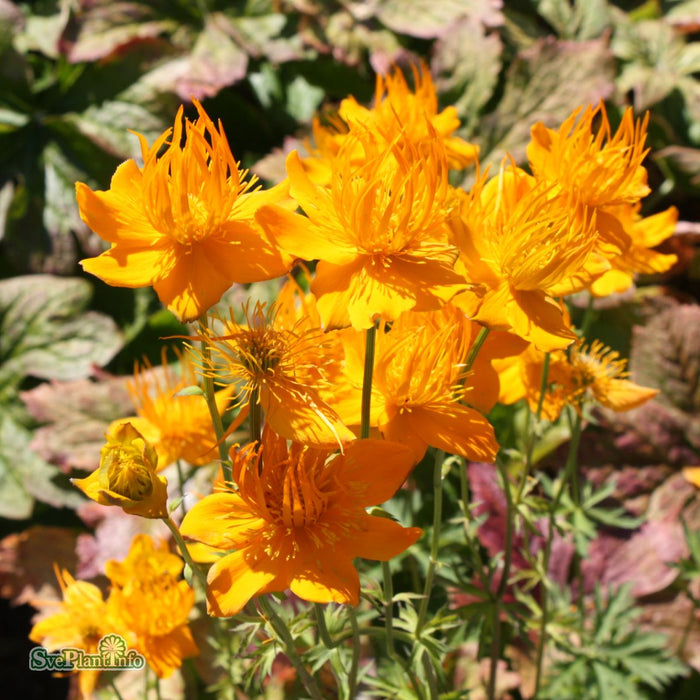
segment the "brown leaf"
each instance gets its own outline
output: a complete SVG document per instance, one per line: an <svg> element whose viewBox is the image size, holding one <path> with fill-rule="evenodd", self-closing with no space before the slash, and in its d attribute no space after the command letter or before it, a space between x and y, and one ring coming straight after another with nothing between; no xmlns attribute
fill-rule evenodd
<svg viewBox="0 0 700 700"><path fill-rule="evenodd" d="M54 564L74 574L77 561L75 549L77 536L72 529L60 527L33 526L23 532L9 535L0 541L0 596L11 599L12 603L19 605L36 601L61 600L61 595L54 569Z"/></svg>
<svg viewBox="0 0 700 700"><path fill-rule="evenodd" d="M39 422L48 424L35 432L31 448L44 459L67 472L73 469L93 470L98 466L100 450L104 444L104 435L109 423L119 418L133 415L134 409L126 387L128 377L104 377L95 381L88 379L66 382L53 381L21 393L21 397L33 418Z"/></svg>

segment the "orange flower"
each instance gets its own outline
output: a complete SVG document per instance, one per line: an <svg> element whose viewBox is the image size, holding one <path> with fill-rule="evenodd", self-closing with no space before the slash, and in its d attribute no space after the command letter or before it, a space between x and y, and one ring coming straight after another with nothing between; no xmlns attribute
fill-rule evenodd
<svg viewBox="0 0 700 700"><path fill-rule="evenodd" d="M360 582L352 559L359 557L386 561L403 551L420 537L420 529L402 527L392 520L367 514L364 508L388 500L407 477L415 461L411 450L398 444L370 439L357 441L346 447L344 454L329 458L329 453L293 443L288 448L285 440L265 428L262 442L230 450L237 491L227 491L207 496L189 511L182 522L181 531L186 538L224 550L236 549L215 562L208 573L208 605L210 613L217 616L229 616L237 614L253 596L289 588L302 599L317 602L333 602L358 605Z"/></svg>
<svg viewBox="0 0 700 700"><path fill-rule="evenodd" d="M311 156L303 159L303 165L312 180L316 183L326 186L331 181L332 162L340 148L353 132L367 130L387 146L394 140L397 132L402 130L407 140L416 145L430 141L437 136L444 146L449 168L463 168L475 161L479 150L477 146L453 135L460 125L456 108L451 105L438 113L437 93L430 72L425 63L411 65L414 86L411 90L404 74L397 66L386 75L377 75L373 108L363 107L351 96L341 101L338 112L314 119L313 132L315 147L307 146ZM346 154L355 164L361 164L366 156L361 141L354 141L354 150Z"/></svg>
<svg viewBox="0 0 700 700"><path fill-rule="evenodd" d="M387 439L411 446L418 461L423 457L429 445L472 460L490 462L494 460L498 449L492 426L479 411L463 403L470 403L488 411L496 401L498 389L497 377L481 353L481 362L465 376L464 363L480 326L472 323L457 309L448 306L437 312L404 314L389 330L380 328L377 334L372 389L370 422ZM340 414L349 425L360 425L360 401L364 367L364 338L357 332L351 337L348 332L345 336L347 376L355 392L339 391L343 399L336 404Z"/></svg>
<svg viewBox="0 0 700 700"><path fill-rule="evenodd" d="M194 604L194 592L185 580L178 580L184 565L181 559L170 552L165 541L157 548L149 535L141 534L134 537L129 553L123 562L111 560L106 563L105 572L112 584L112 590L108 601L109 607L119 613L124 625L132 637L130 646L143 654L147 662L160 678L166 677L182 665L182 659L199 653L188 625L188 617Z"/></svg>
<svg viewBox="0 0 700 700"><path fill-rule="evenodd" d="M635 121L631 108L625 110L619 127L613 135L604 105L600 103L596 108L589 106L584 110L578 109L556 130L548 129L540 122L531 128L531 140L527 152L533 174L538 181L557 188L588 210L588 217L594 211L599 236L598 249L606 257L622 254L630 244L630 239L616 218L606 208L627 204L635 204L650 192L647 182L647 174L642 162L648 151L644 146L649 113L640 121ZM600 119L600 125L595 131L592 123Z"/></svg>
<svg viewBox="0 0 700 700"><path fill-rule="evenodd" d="M246 283L273 278L284 274L289 266L261 234L254 221L254 213L263 203L289 204L286 184L265 191L257 190L255 177L246 182L247 172L240 170L232 155L222 127L213 123L199 103L194 101L200 118L182 123L182 106L178 112L173 129L166 130L149 149L143 136L139 135L144 164L141 169L132 159L120 165L112 178L110 191L94 192L81 182L75 186L82 219L99 235L111 244L111 248L97 257L81 261L83 268L111 285L129 287L153 286L161 301L184 322L195 320L219 300L224 291L234 283Z"/></svg>
<svg viewBox="0 0 700 700"><path fill-rule="evenodd" d="M591 221L582 220L576 207L554 193L551 187L538 186L533 178L517 167L510 166L484 184L484 178L479 179L469 194L458 194L459 209L451 220L453 240L460 249L460 258L457 267L471 286L453 299L453 303L463 309L468 316L494 330L509 331L547 351L567 347L576 337L566 322L561 307L554 297L582 289L594 276L586 265L597 242L596 230Z"/></svg>
<svg viewBox="0 0 700 700"><path fill-rule="evenodd" d="M82 479L73 479L72 482L90 498L103 505L118 505L127 513L134 514L149 518L163 518L168 516L167 503L167 480L156 475L157 461L157 452L129 422L121 422L111 428L106 436L107 444L102 448L99 468L87 477Z"/></svg>
<svg viewBox="0 0 700 700"><path fill-rule="evenodd" d="M619 412L630 410L641 405L656 395L658 390L640 386L629 380L625 361L617 352L606 347L597 339L586 346L572 346L568 352L559 351L551 353L547 378L547 388L542 404L542 414L551 421L556 420L566 404L573 405L578 411L585 400L593 400L610 409ZM530 345L524 352L514 357L493 362L501 376L501 402L509 404L526 397L532 411L536 410L540 394L545 353Z"/></svg>
<svg viewBox="0 0 700 700"><path fill-rule="evenodd" d="M329 377L325 370L333 358L326 352L328 342L321 328L314 326L306 316L296 319L285 294L285 306L266 309L264 304L258 302L251 313L247 308L247 325L236 323L232 310L229 319L216 319L222 326L220 335L211 331L202 338L214 349L210 363L204 369L217 381L233 382L235 390L239 391L238 403L246 404L252 395L259 402L272 429L289 439L319 446L339 446L355 437L342 423L337 415L321 398L321 393L329 389Z"/></svg>
<svg viewBox="0 0 700 700"><path fill-rule="evenodd" d="M114 615L103 599L101 590L93 584L83 581L77 581L65 570L61 573L56 567L56 574L62 593L63 601L59 603L36 604L44 606L58 605L59 611L42 619L33 626L29 636L31 640L43 646L50 651L72 648L82 649L89 654L97 654L99 641L103 636L122 629L119 615ZM100 670L83 669L78 671L79 676L78 681L80 693L83 700L87 700L92 696Z"/></svg>
<svg viewBox="0 0 700 700"><path fill-rule="evenodd" d="M165 349L162 355L162 367L154 371L147 362L148 373L142 368L136 370L133 381L128 386L138 416L125 419L156 449L158 470L162 470L175 461L182 459L193 465L203 465L217 459L216 440L208 407L204 395L178 395L186 387L197 385L198 380L193 363L179 355L181 371L178 377L168 364ZM228 407L234 387L230 386L216 394L216 402L220 414L224 413ZM124 422L123 418L113 423L109 430Z"/></svg>
<svg viewBox="0 0 700 700"><path fill-rule="evenodd" d="M662 254L651 249L674 234L678 213L674 206L664 211L648 217L643 217L639 214L640 204L636 205L621 205L610 210L630 238L630 245L621 255L611 258L610 263L612 268L591 284L590 291L595 296L600 297L625 291L634 284L635 274L656 274L668 271L678 258L675 254Z"/></svg>
<svg viewBox="0 0 700 700"><path fill-rule="evenodd" d="M409 309L424 310L437 308L458 290L462 280L452 271L458 251L448 243L446 226L448 185L445 153L437 137L415 146L401 133L387 148L375 142L368 133L346 139L333 163L333 178L329 189L315 185L306 173L295 150L287 159L290 190L308 218L274 207L263 207L258 213L257 219L272 239L289 254L305 260L320 260L311 289L318 299L318 309L327 330L351 325L357 329L370 328L378 317L390 322ZM367 156L361 164L354 164L351 157L359 139Z"/></svg>

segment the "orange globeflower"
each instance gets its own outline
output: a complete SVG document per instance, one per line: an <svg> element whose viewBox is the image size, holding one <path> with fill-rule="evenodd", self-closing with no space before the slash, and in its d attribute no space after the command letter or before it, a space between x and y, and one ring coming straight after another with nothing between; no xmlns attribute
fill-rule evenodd
<svg viewBox="0 0 700 700"><path fill-rule="evenodd" d="M605 207L636 203L650 192L647 182L647 173L642 163L648 151L644 146L649 113L642 120L635 122L631 107L625 110L618 130L613 135L604 105L600 103L597 107L587 106L585 110L578 109L556 130L549 129L539 122L531 128L531 141L526 150L533 174L537 180L558 187L586 208L596 212L596 224L600 238L599 248L605 256L622 254L629 244L629 238L615 217ZM594 131L593 122L600 119L600 126Z"/></svg>
<svg viewBox="0 0 700 700"><path fill-rule="evenodd" d="M100 588L85 581L76 581L65 569L61 573L56 566L56 575L62 592L63 602L35 603L36 606L47 607L54 605L59 606L59 611L42 619L32 627L29 638L52 652L66 648L75 648L84 650L87 654L97 654L100 639L104 636L121 630L119 611L111 611L104 600ZM78 671L78 684L82 700L89 700L93 693L100 670L83 669Z"/></svg>
<svg viewBox="0 0 700 700"><path fill-rule="evenodd" d="M404 314L387 333L382 327L377 334L372 389L370 422L386 439L405 444L413 449L417 460L422 459L429 445L474 461L492 462L498 450L493 427L479 411L463 403L470 403L488 411L496 401L498 393L497 377L482 353L478 371L464 372L464 362L480 327L466 319L461 311L449 306L437 312ZM342 398L336 406L340 414L349 425L359 425L364 359L364 337L349 330L345 335L347 380L355 392L340 391Z"/></svg>
<svg viewBox="0 0 700 700"><path fill-rule="evenodd" d="M644 218L638 213L641 205L620 205L610 210L630 238L630 246L620 255L610 259L611 268L590 285L590 292L598 298L627 290L634 282L636 274L653 274L665 272L678 260L676 254L662 254L651 249L673 235L678 215L676 208L672 207L662 212Z"/></svg>
<svg viewBox="0 0 700 700"><path fill-rule="evenodd" d="M414 144L430 141L437 136L444 146L449 168L464 168L476 160L479 150L477 146L453 135L460 125L456 108L450 105L439 113L436 90L429 69L422 61L419 66L412 65L413 91L409 86L404 73L396 66L385 76L377 74L374 103L370 109L362 106L351 96L342 100L336 113L323 117L323 122L317 118L313 121L313 132L315 147L307 147L313 156L303 159L303 166L313 181L323 186L330 183L332 160L352 131L367 129L388 145L393 141L398 130L403 130L408 141ZM346 155L356 163L362 162L366 155L361 142L356 141L354 151Z"/></svg>
<svg viewBox="0 0 700 700"><path fill-rule="evenodd" d="M318 300L318 309L327 330L351 326L357 329L370 328L378 317L390 322L409 309L424 310L437 308L460 288L464 281L453 270L458 251L447 240L448 185L445 152L437 137L416 146L402 133L388 147L374 141L369 132L346 139L333 163L333 178L329 189L314 184L305 171L295 150L286 158L291 193L303 209L307 217L291 213L279 207L262 207L256 217L272 240L289 254L305 260L320 260L311 288ZM359 142L367 155L362 163L353 163L352 155Z"/></svg>
<svg viewBox="0 0 700 700"><path fill-rule="evenodd" d="M384 502L391 497L407 477L415 461L412 451L403 445L372 439L355 441L341 454L329 458L329 453L293 443L288 448L285 440L265 428L261 442L232 448L233 476L238 490L211 494L195 505L184 518L180 530L185 538L227 551L233 550L214 563L208 574L208 609L215 617L236 615L253 596L288 589L305 600L322 603L333 602L358 605L360 581L352 560L358 557L385 561L399 554L416 541L422 531L418 528L404 528L392 520L367 514L366 507Z"/></svg>
<svg viewBox="0 0 700 700"><path fill-rule="evenodd" d="M274 430L288 439L318 446L339 446L355 437L320 396L330 388L327 366L334 360L327 350L329 343L321 328L315 326L304 316L296 320L291 316L285 292L285 306L267 308L258 301L251 313L246 307L247 325L237 323L231 310L229 320L217 319L222 327L220 334L210 330L202 338L214 350L205 370L217 381L233 382L233 389L238 392L237 403L244 404L254 397L265 413L265 419ZM200 362L207 363L204 357L199 357Z"/></svg>
<svg viewBox="0 0 700 700"><path fill-rule="evenodd" d="M127 513L134 514L149 518L161 518L168 517L167 502L167 480L157 475L157 452L128 421L112 426L106 436L107 442L101 451L99 468L87 477L82 479L72 479L72 483L93 500L103 505L118 505Z"/></svg>
<svg viewBox="0 0 700 700"><path fill-rule="evenodd" d="M111 248L97 257L81 261L83 268L111 285L129 287L153 286L161 301L183 322L193 321L209 309L234 282L245 283L273 278L284 274L288 268L286 262L262 235L254 220L255 211L264 203L289 204L288 191L284 183L264 192L255 188L256 178L246 180L247 171L240 170L231 152L221 124L215 125L199 103L194 101L200 118L182 123L182 106L178 112L173 129L166 130L149 149L143 136L139 135L144 165L140 169L134 160L129 160L119 166L112 179L110 190L94 192L82 182L75 185L82 218L99 236L111 244Z"/></svg>
<svg viewBox="0 0 700 700"><path fill-rule="evenodd" d="M204 395L178 395L182 390L199 382L193 364L178 353L181 370L178 377L171 366L167 365L166 350L162 354L162 367L154 370L146 362L149 372L142 368L136 370L133 381L129 383L128 388L138 415L112 422L109 431L126 420L155 448L157 455L157 466L160 471L181 458L193 465L200 466L218 458L217 445L209 409ZM234 387L230 386L216 394L216 405L221 416L229 406Z"/></svg>
<svg viewBox="0 0 700 700"><path fill-rule="evenodd" d="M169 552L167 543L163 542L157 548L148 534L135 535L126 559L121 562L110 560L105 564L105 573L113 585L108 601L109 608L119 613L130 640L129 646L139 651L160 679L166 677L182 665L182 659L199 653L188 625L188 617L194 604L194 592L185 580L179 580L184 564L181 558Z"/></svg>
<svg viewBox="0 0 700 700"><path fill-rule="evenodd" d="M566 348L576 337L566 322L561 306L554 297L581 290L595 274L586 265L598 239L593 222L581 218L576 208L554 193L551 187L538 186L534 179L513 164L485 183L483 178L479 179L469 194L457 193L458 207L450 222L454 243L460 247L460 258L457 266L470 286L451 301L473 319L492 329L511 332L547 351ZM596 275L603 271L596 263Z"/></svg>
<svg viewBox="0 0 700 700"><path fill-rule="evenodd" d="M658 390L641 386L629 380L625 361L617 352L606 347L597 339L586 346L575 345L567 351L551 352L547 377L547 388L542 404L542 414L551 421L556 420L566 404L573 405L578 411L585 400L593 400L614 411L621 412L636 408L655 396ZM502 403L509 404L525 397L534 412L537 408L540 394L545 353L530 345L521 355L493 362L501 376L501 395L499 399Z"/></svg>

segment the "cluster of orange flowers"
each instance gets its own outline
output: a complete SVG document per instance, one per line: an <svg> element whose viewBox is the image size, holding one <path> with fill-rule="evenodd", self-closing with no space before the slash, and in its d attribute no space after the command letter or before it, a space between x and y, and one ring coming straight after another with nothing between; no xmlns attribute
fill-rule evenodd
<svg viewBox="0 0 700 700"><path fill-rule="evenodd" d="M195 465L211 460L217 446L205 396L179 394L199 374L222 387L214 401L219 412L263 411L265 426L260 438L229 450L232 477L188 511L179 529L202 561L209 561L208 606L213 615L234 615L256 594L287 589L310 601L357 604L360 585L353 558L390 559L415 542L421 531L365 513L365 507L389 500L430 446L473 460L493 462L499 448L486 415L497 401L508 403L524 398L538 405L545 353L551 358L544 414L554 420L563 406L592 398L618 411L634 407L656 393L627 380L623 361L598 343L583 347L561 300L584 289L597 297L629 288L636 274L666 271L675 259L651 249L674 232L674 209L644 219L639 202L649 191L643 160L646 123L626 111L616 132L611 129L603 104L578 110L556 130L535 124L528 150L529 172L508 161L494 174L479 172L469 193L450 185L449 172L477 161L478 148L454 135L460 124L453 106L439 112L434 85L425 67L413 69L413 88L400 70L378 79L374 106L366 109L351 98L342 101L334 117L314 123L315 146L287 156L287 180L266 191L233 159L223 129L195 102L198 117L192 122L179 112L173 126L150 147L141 136L143 166L131 160L119 166L106 192L77 183L78 202L85 222L111 245L107 251L82 263L85 270L118 287L153 286L162 302L183 322L199 321L201 350L185 361L181 379L167 372L153 399L140 371L133 384L136 417L113 426L100 469L79 484L94 500L149 517L167 517L163 477L156 472L180 457ZM293 270L274 305L246 306L244 323L234 314L206 316L230 286L277 278ZM376 343L370 394L365 352L369 333Z"/></svg>
<svg viewBox="0 0 700 700"><path fill-rule="evenodd" d="M105 572L111 583L110 593L105 601L100 588L91 583L74 579L68 571L56 572L64 601L55 604L60 609L35 623L29 638L50 650L80 649L89 654L96 654L101 639L108 635L119 634L129 649L139 652L159 678L169 677L181 665L183 659L199 653L188 624L188 619L194 603L194 592L184 580L179 580L184 561L170 552L166 542L157 545L146 535L137 535L125 560L121 562L109 560ZM79 671L79 688L82 698L90 698L101 669L86 668ZM53 604L49 603L41 607L51 608Z"/></svg>

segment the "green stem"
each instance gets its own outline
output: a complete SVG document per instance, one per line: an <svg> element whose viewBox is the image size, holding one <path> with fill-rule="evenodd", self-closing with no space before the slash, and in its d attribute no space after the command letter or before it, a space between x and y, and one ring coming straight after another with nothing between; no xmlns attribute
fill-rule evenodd
<svg viewBox="0 0 700 700"><path fill-rule="evenodd" d="M337 640L334 641L330 635L326 625L323 605L318 603L314 603L314 609L317 626L322 642L326 648L331 649L338 647L342 643L343 639Z"/></svg>
<svg viewBox="0 0 700 700"><path fill-rule="evenodd" d="M199 319L200 334L202 338L200 345L204 368L203 379L205 397L214 429L225 483L229 484L233 482L231 465L229 461L224 437L225 433L221 416L216 402L214 381L209 372L211 365L211 349L205 339L208 331L208 320L205 313Z"/></svg>
<svg viewBox="0 0 700 700"><path fill-rule="evenodd" d="M568 481L576 482L577 460L578 450L580 442L582 421L580 413L577 412L571 427L571 440L564 473L549 509L548 531L543 558L543 576L546 577L550 560L556 522L556 513ZM543 663L547 634L547 628L549 621L549 598L547 586L543 583L542 590L540 631L537 648L536 663L535 688L534 697L538 694L542 680ZM578 596L582 596L582 589Z"/></svg>
<svg viewBox="0 0 700 700"><path fill-rule="evenodd" d="M465 541L471 555L474 559L476 563L477 574L480 580L483 591L489 591L488 581L483 560L478 543L476 547L469 536L468 522L469 518L468 506L469 500L469 489L467 479L467 472L465 459L461 457L459 467L460 489L460 495L465 523L464 527L465 533Z"/></svg>
<svg viewBox="0 0 700 700"><path fill-rule="evenodd" d="M420 604L418 617L416 625L416 636L419 637L425 623L436 569L438 562L439 542L442 520L442 469L445 453L441 450L437 450L435 454L433 473L433 492L434 496L432 534L430 556L422 599Z"/></svg>
<svg viewBox="0 0 700 700"><path fill-rule="evenodd" d="M360 438L365 439L369 437L370 429L370 419L371 397L376 335L377 328L376 325L366 330L365 341L365 349L364 368L361 403L361 419Z"/></svg>
<svg viewBox="0 0 700 700"><path fill-rule="evenodd" d="M515 502L519 503L526 483L530 475L532 468L532 459L535 445L537 440L543 407L544 400L547 390L549 382L550 353L546 353L544 360L541 377L540 389L535 417L536 423L535 429L532 429L531 421L532 413L528 411L528 427L527 431L528 437L528 442L526 448L524 470L522 478L518 486Z"/></svg>
<svg viewBox="0 0 700 700"><path fill-rule="evenodd" d="M510 480L508 476L507 471L500 461L497 461L507 505L506 518L506 525L503 566L498 588L494 600L492 625L493 630L490 660L490 667L488 689L488 700L495 700L498 661L500 657L501 635L501 622L500 618L503 607L503 600L509 580L512 557L515 513L514 511Z"/></svg>
<svg viewBox="0 0 700 700"><path fill-rule="evenodd" d="M262 408L259 399L259 387L255 387L250 393L249 400L249 413L248 417L249 421L249 428L250 442L258 442L261 440L262 430Z"/></svg>
<svg viewBox="0 0 700 700"><path fill-rule="evenodd" d="M427 653L423 653L422 660L429 692L429 696L431 700L438 700L439 696L439 691L434 669L430 658Z"/></svg>
<svg viewBox="0 0 700 700"><path fill-rule="evenodd" d="M115 695L117 700L124 700L116 685L114 677L114 674L110 674L109 678L110 682L110 684Z"/></svg>
<svg viewBox="0 0 700 700"><path fill-rule="evenodd" d="M275 632L280 638L285 649L285 653L297 672L298 676L311 696L313 700L323 700L322 694L314 678L306 668L296 650L291 633L283 620L278 616L273 607L268 601L265 596L260 596L256 599L264 615L270 622Z"/></svg>
<svg viewBox="0 0 700 700"><path fill-rule="evenodd" d="M350 620L352 632L353 648L350 670L348 676L348 700L354 700L356 695L357 683L357 678L359 669L360 651L361 653L358 625L354 609L348 606L348 616Z"/></svg>
<svg viewBox="0 0 700 700"><path fill-rule="evenodd" d="M393 615L393 584L389 561L384 561L382 564L384 588L384 602L385 624L387 651L390 658L394 656L395 649L394 642Z"/></svg>
<svg viewBox="0 0 700 700"><path fill-rule="evenodd" d="M180 508L182 512L183 518L186 514L185 495L184 489L185 481L181 460L177 458L176 463L181 500L180 504Z"/></svg>
<svg viewBox="0 0 700 700"><path fill-rule="evenodd" d="M482 327L479 332L473 344L470 349L465 362L464 373L466 374L472 367L474 362L490 331L490 329L486 327Z"/></svg>
<svg viewBox="0 0 700 700"><path fill-rule="evenodd" d="M195 564L183 539L177 527L170 517L165 517L161 519L170 530L184 560L190 568L199 581L206 594L207 588L207 582L205 577L199 566Z"/></svg>

